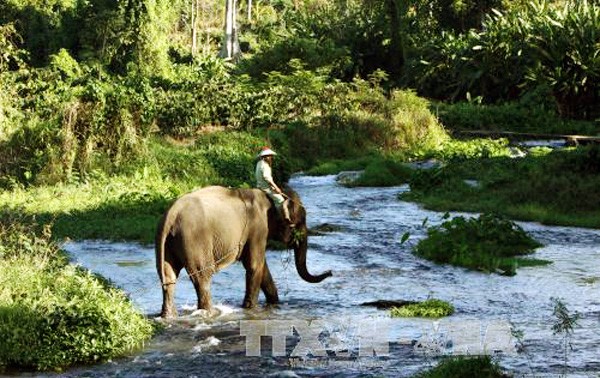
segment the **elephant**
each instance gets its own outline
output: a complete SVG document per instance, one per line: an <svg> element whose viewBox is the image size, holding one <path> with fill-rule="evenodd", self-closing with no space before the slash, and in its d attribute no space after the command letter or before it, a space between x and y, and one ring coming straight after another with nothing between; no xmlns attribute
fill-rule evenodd
<svg viewBox="0 0 600 378"><path fill-rule="evenodd" d="M155 241L156 263L158 274L162 285L163 301L161 316L165 318L177 316L174 301L175 284L182 268L186 269L196 291L199 309L210 310L212 306L210 289L212 275L236 261L241 261L246 271L246 289L242 307L251 308L257 305L260 289L265 294L267 304L277 304L279 299L277 289L266 261L267 240L277 240L294 249L296 269L301 278L310 283L317 283L332 275L331 270L315 276L310 274L306 267L307 240L306 211L297 193L286 187L285 194L290 198L289 209L293 225L288 224L268 196L261 189L233 189L217 186L210 186L193 191L178 198L165 213L158 224Z"/></svg>

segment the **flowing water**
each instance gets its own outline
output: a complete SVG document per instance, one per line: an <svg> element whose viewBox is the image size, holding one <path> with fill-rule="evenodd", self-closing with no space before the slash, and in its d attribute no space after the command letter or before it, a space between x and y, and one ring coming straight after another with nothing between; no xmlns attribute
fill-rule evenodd
<svg viewBox="0 0 600 378"><path fill-rule="evenodd" d="M276 308L241 309L245 283L243 267L238 262L213 277L212 296L218 313L209 315L202 311L194 311L195 293L187 277L183 273L176 288L176 302L181 317L165 323L166 328L133 356L94 366L79 367L62 374L68 376L183 377L226 376L327 376L331 377L386 376L409 376L436 363L441 350L447 353L464 341L467 333L481 335L495 325L510 325L521 332L523 348L511 349L518 341L515 337L499 347L495 357L503 368L518 375L534 374L544 376L568 373L577 376L600 377L600 232L595 230L543 226L532 223L520 224L544 245L534 256L554 261L552 265L519 269L515 277L491 275L449 266L440 266L413 256L410 249L425 235L427 226L441 222L441 214L425 210L415 204L397 200L397 195L408 188L347 188L337 185L334 176L318 177L297 176L289 183L298 192L307 208L309 228L326 223L339 226L339 231L309 238L308 270L315 275L331 268L335 275L318 284L309 284L298 278L290 252L268 251L268 263L279 290L281 305ZM129 293L134 304L153 318L161 310L161 292L155 266L153 246L98 241L71 242L65 246L76 262L108 278ZM390 318L388 311L362 306L364 302L379 300L423 300L433 296L450 302L456 307L456 314L437 323L431 320ZM263 337L261 356L246 356L246 337L241 335L239 326L273 324L275 319L296 326L296 333L288 333L283 357L272 353L272 344L277 337ZM561 335L553 335L552 298L561 298L571 312L580 312L581 318L571 338L572 348L565 357ZM312 341L327 346L327 357L315 358L299 350L300 357L290 356L303 335L315 336ZM378 346L379 357L358 356L367 346ZM400 243L406 231L412 236L406 243ZM305 333L309 320L314 334ZM431 346L444 345L436 353ZM507 328L499 333L511 337Z"/></svg>

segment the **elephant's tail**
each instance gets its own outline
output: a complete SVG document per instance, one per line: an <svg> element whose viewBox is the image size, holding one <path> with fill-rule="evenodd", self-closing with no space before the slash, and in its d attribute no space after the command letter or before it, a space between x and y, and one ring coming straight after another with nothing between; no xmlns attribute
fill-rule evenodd
<svg viewBox="0 0 600 378"><path fill-rule="evenodd" d="M168 235L173 232L173 227L178 214L179 213L172 208L168 210L161 220L157 229L155 241L156 254L157 268L160 280L163 287L166 285L174 284L176 282L165 282L165 272L164 268L165 260L165 246Z"/></svg>

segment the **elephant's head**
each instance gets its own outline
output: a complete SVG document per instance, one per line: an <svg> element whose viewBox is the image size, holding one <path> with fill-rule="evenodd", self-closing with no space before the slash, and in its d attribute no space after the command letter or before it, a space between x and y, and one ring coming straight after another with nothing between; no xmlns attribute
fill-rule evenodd
<svg viewBox="0 0 600 378"><path fill-rule="evenodd" d="M310 283L317 283L333 275L330 270L318 275L311 275L308 271L306 264L308 244L307 238L308 232L306 222L306 211L299 197L296 192L289 188L285 188L285 192L289 198L287 202L291 219L296 227L291 227L279 217L271 217L274 233L273 238L281 241L294 250L296 269L301 278Z"/></svg>

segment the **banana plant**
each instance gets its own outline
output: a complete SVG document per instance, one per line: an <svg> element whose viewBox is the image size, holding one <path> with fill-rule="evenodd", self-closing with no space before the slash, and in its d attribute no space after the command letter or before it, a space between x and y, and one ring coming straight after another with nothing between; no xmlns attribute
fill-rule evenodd
<svg viewBox="0 0 600 378"><path fill-rule="evenodd" d="M565 117L573 118L592 119L600 114L600 5L584 0L568 0L561 6L548 6L545 2L541 2L532 4L534 29L536 33L532 37L530 43L536 57L536 65L530 68L527 77L532 82L545 83L551 88L560 114ZM543 7L544 13L535 13Z"/></svg>

